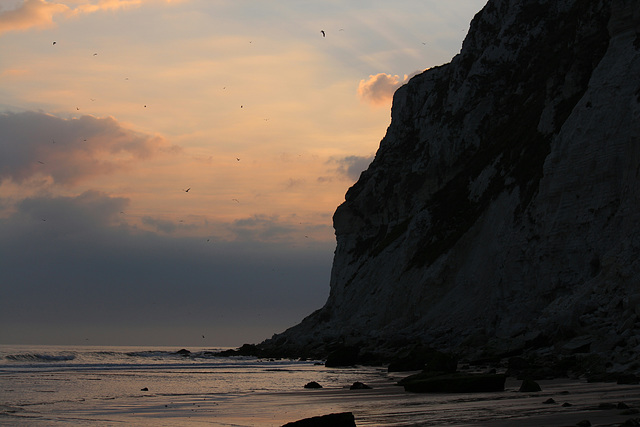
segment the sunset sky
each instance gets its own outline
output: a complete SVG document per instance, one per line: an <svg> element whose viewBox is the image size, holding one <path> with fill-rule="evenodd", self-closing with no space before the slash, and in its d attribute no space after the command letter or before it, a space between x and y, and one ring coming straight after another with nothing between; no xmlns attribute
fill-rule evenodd
<svg viewBox="0 0 640 427"><path fill-rule="evenodd" d="M289 0L1 0L0 11L0 344L97 344L233 346L261 341L291 326L324 304L329 292L329 279L335 241L331 218L349 188L371 161L390 121L391 95L406 79L427 68L448 62L459 50L473 16L486 0L311 1Z"/></svg>

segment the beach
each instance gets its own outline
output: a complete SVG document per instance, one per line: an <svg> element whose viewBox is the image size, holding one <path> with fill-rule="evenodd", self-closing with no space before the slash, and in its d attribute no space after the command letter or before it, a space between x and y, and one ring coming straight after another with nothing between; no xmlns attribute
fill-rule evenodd
<svg viewBox="0 0 640 427"><path fill-rule="evenodd" d="M640 407L640 386L609 383L588 383L584 380L557 379L539 381L542 391L534 393L519 393L521 381L508 377L504 391L488 393L420 394L406 392L394 383L410 373L388 373L384 367L361 367L330 369L315 361L271 360L209 357L206 349L191 349L189 356L174 353L179 349L30 348L3 348L0 369L0 425L23 426L75 425L198 426L278 426L304 418L338 412L353 412L358 426L542 426L570 426L588 419L592 425L619 425L629 419L640 418L633 410ZM350 386L357 381L370 385L371 389L351 390ZM307 389L303 386L312 380L323 386L319 389Z"/></svg>

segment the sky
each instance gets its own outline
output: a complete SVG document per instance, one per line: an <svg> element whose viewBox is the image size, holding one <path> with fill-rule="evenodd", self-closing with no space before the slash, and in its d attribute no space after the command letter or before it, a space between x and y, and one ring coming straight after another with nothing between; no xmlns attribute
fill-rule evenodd
<svg viewBox="0 0 640 427"><path fill-rule="evenodd" d="M0 344L169 345L215 347L257 343L296 324L327 301L335 241L331 217L347 191L371 161L389 124L392 93L412 76L428 68L449 62L459 51L470 22L486 0L400 0L396 1L358 0L0 0Z"/></svg>

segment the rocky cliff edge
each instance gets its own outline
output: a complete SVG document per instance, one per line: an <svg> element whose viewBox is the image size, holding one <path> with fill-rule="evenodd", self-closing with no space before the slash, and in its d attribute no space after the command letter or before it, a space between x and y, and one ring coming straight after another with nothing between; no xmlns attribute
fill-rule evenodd
<svg viewBox="0 0 640 427"><path fill-rule="evenodd" d="M468 355L506 354L529 350L562 351L576 347L608 357L613 364L629 364L640 350L640 2L629 0L490 0L472 21L461 51L449 64L427 70L413 78L394 95L391 123L372 164L349 191L334 216L337 244L331 278L331 292L325 306L290 329L259 345L262 349L284 355L322 356L337 346L351 346L369 354L418 344Z"/></svg>

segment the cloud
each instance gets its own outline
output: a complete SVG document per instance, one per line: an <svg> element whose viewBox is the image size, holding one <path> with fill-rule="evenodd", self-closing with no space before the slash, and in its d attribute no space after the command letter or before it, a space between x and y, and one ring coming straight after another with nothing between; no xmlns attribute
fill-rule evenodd
<svg viewBox="0 0 640 427"><path fill-rule="evenodd" d="M10 31L25 30L32 28L50 28L55 26L53 20L54 15L60 14L70 11L69 7L59 3L50 3L43 0L25 0L23 4L16 9L4 11L0 11L0 34Z"/></svg>
<svg viewBox="0 0 640 427"><path fill-rule="evenodd" d="M368 80L361 80L358 87L358 93L362 100L370 103L374 105L388 105L388 103L392 98L395 91L409 80L410 76L405 74L402 79L397 75L392 75L384 73L380 73L376 75L370 75Z"/></svg>
<svg viewBox="0 0 640 427"><path fill-rule="evenodd" d="M80 233L90 230L95 230L105 226L110 226L118 223L119 215L129 204L129 199L120 197L112 197L102 192L90 190L76 196L52 197L41 196L24 199L17 204L18 217L23 224L36 224L40 222L48 222L49 230L59 234Z"/></svg>
<svg viewBox="0 0 640 427"><path fill-rule="evenodd" d="M305 184L305 180L303 179L299 179L289 178L284 185L287 190L298 188L304 185Z"/></svg>
<svg viewBox="0 0 640 427"><path fill-rule="evenodd" d="M0 11L0 34L10 31L22 31L34 28L39 28L43 29L48 28L55 27L54 17L61 16L65 18L102 11L112 11L141 5L144 2L149 2L153 1L160 2L173 3L180 2L180 0L105 0L91 1L87 0L81 1L75 6L69 6L63 2L57 2L42 0L24 0L23 4L15 9Z"/></svg>
<svg viewBox="0 0 640 427"><path fill-rule="evenodd" d="M113 117L101 118L87 116L71 119L64 119L40 112L25 112L21 113L0 113L0 181L9 180L20 183L38 175L49 177L56 183L64 185L72 185L89 177L106 174L131 167L136 161L148 158L162 151L175 151L175 147L169 147L164 138L139 133L123 127Z"/></svg>
<svg viewBox="0 0 640 427"><path fill-rule="evenodd" d="M60 197L45 195L29 198L17 203L12 214L0 219L0 250L3 296L0 300L0 343L79 343L88 338L95 344L128 344L203 345L201 335L207 335L207 345L237 346L245 342L258 342L298 322L306 315L321 306L327 296L333 243L310 241L305 248L293 247L287 242L280 243L207 241L204 237L183 237L145 231L124 224L121 212L130 200L94 191L89 191L76 196ZM278 224L278 217L256 216L237 221L236 228L264 232Z"/></svg>
<svg viewBox="0 0 640 427"><path fill-rule="evenodd" d="M181 221L177 222L170 220L152 217L147 215L142 217L141 220L142 224L149 226L154 230L161 233L170 234L175 233L179 231L200 231L206 228L207 222L205 219L205 228L201 225L195 224L188 224Z"/></svg>
<svg viewBox="0 0 640 427"><path fill-rule="evenodd" d="M337 164L336 172L343 176L345 176L355 181L359 179L361 173L368 168L374 157L373 155L369 156L358 156L353 155L340 158L332 158L328 162Z"/></svg>
<svg viewBox="0 0 640 427"><path fill-rule="evenodd" d="M262 214L257 214L250 217L235 220L229 227L239 241L257 241L270 242L287 240L296 230L296 227L283 221L276 215L271 216Z"/></svg>
<svg viewBox="0 0 640 427"><path fill-rule="evenodd" d="M178 225L172 221L159 219L148 216L144 216L142 219L142 223L150 226L161 232L168 233L173 233L178 229Z"/></svg>

